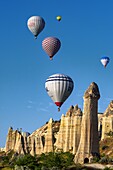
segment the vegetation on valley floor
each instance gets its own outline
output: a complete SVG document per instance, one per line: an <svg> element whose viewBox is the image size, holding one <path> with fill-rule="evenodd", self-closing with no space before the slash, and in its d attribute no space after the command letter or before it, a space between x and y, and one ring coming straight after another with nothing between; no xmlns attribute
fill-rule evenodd
<svg viewBox="0 0 113 170"><path fill-rule="evenodd" d="M56 152L45 153L47 154L42 153L41 155L37 155L33 156L29 154L24 155L20 155L16 154L12 151L8 152L10 153L1 152L0 155L0 170L15 170L14 166L21 167L27 167L28 169L29 170L66 170L73 169L71 170L78 169L76 170L84 169L82 170L90 169L90 167L84 168L86 167L79 164L75 164L73 160L74 159L74 155L72 153L68 152L62 152L54 153ZM94 156L93 163L99 162L97 163L108 164L113 164L113 133L111 132L110 132L106 135L109 137L101 141L100 142L100 158ZM107 167L106 167L105 169L111 169ZM23 169L27 170L26 168Z"/></svg>

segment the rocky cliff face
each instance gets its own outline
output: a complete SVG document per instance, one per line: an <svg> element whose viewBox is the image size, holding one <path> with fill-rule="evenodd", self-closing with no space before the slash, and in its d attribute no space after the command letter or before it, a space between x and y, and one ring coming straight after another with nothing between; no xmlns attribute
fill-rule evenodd
<svg viewBox="0 0 113 170"><path fill-rule="evenodd" d="M106 138L107 136L107 132L108 134L111 130L113 133L113 101L111 101L108 107L105 111L101 118L102 130L102 134L101 138L102 140Z"/></svg>
<svg viewBox="0 0 113 170"><path fill-rule="evenodd" d="M99 90L97 84L93 82L88 88L85 92L83 97L84 101L83 113L81 110L78 106L78 105L70 107L65 115L64 114L62 115L60 120L58 121L54 121L51 117L48 123L36 130L31 134L27 133L24 133L20 130L15 130L14 131L12 127L9 128L6 142L5 151L8 152L11 150L13 150L19 154L22 154L29 153L32 155L50 152L56 151L54 152L62 151L66 152L69 151L75 155L75 162L78 163L84 163L86 159L90 161L93 156L98 155L99 155L99 144L98 131L100 131L101 124L103 126L102 131L100 134L102 133L103 139L105 136L103 131L107 131L108 133L108 123L109 125L109 131L111 128L113 132L113 101L111 101L110 105L109 105L104 114L99 115L99 124L98 121L98 100L100 96Z"/></svg>
<svg viewBox="0 0 113 170"><path fill-rule="evenodd" d="M59 133L58 131L57 136L55 144L55 150L57 151L61 150L65 152L70 151L75 154L78 147L79 140L80 138L81 124L82 116L82 112L80 108L79 109L77 104L75 107L71 106L67 113L65 114L67 115L62 115L61 120L60 126L59 129Z"/></svg>
<svg viewBox="0 0 113 170"><path fill-rule="evenodd" d="M24 154L28 152L27 148L28 146L27 142L27 138L29 134L30 133L24 133L18 130L13 130L13 129L11 126L8 131L7 139L6 140L6 144L5 151L8 152L11 150L13 150L19 154Z"/></svg>
<svg viewBox="0 0 113 170"><path fill-rule="evenodd" d="M35 131L31 134L26 133L26 134L17 130L13 130L13 128L11 127L9 128L6 143L6 152L13 150L19 154L22 154L29 153L32 155L50 152L55 151L62 151L67 152L65 151L70 151L75 154L77 150L79 142L80 136L81 124L82 116L82 112L80 108L79 108L77 104L76 106L71 106L67 112L66 115L62 115L60 121L55 121L52 119L50 119L48 123L43 126Z"/></svg>
<svg viewBox="0 0 113 170"><path fill-rule="evenodd" d="M108 116L112 116L113 114L113 100L112 100L109 105L107 109L105 111L103 115L107 117Z"/></svg>

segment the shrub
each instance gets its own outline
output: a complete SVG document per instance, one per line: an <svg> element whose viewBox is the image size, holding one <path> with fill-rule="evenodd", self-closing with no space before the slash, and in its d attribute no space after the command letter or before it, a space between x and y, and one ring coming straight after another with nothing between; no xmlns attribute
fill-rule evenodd
<svg viewBox="0 0 113 170"><path fill-rule="evenodd" d="M49 152L51 153L43 154L39 157L39 163L41 166L41 167L43 166L49 168L56 167L54 168L58 167L59 169L65 167L65 168L69 166L70 165L74 164L73 160L74 156L69 152L64 153L64 152L55 153L53 152Z"/></svg>
<svg viewBox="0 0 113 170"><path fill-rule="evenodd" d="M103 157L98 161L101 163L108 163L108 159L105 155L105 157Z"/></svg>
<svg viewBox="0 0 113 170"><path fill-rule="evenodd" d="M32 169L35 169L36 166L38 166L38 162L35 156L33 156L29 154L22 156L17 159L15 163L17 166L27 166Z"/></svg>
<svg viewBox="0 0 113 170"><path fill-rule="evenodd" d="M113 170L111 168L107 167L105 167L104 170Z"/></svg>
<svg viewBox="0 0 113 170"><path fill-rule="evenodd" d="M105 146L102 146L102 150L104 150L109 147L107 145L103 145Z"/></svg>
<svg viewBox="0 0 113 170"><path fill-rule="evenodd" d="M108 131L110 132L106 133L107 136L113 137L113 131Z"/></svg>

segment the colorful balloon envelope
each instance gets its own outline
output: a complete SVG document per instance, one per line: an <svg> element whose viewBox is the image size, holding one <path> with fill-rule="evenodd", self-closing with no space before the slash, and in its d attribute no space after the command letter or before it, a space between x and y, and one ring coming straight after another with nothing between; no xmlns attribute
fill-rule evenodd
<svg viewBox="0 0 113 170"><path fill-rule="evenodd" d="M61 16L57 16L56 19L59 21L61 21Z"/></svg>
<svg viewBox="0 0 113 170"><path fill-rule="evenodd" d="M42 47L47 54L50 58L50 60L52 60L54 55L58 52L61 46L61 43L59 39L55 37L49 37L45 38L42 42Z"/></svg>
<svg viewBox="0 0 113 170"><path fill-rule="evenodd" d="M100 59L102 60L100 60L103 66L106 67L110 60L109 57L105 56Z"/></svg>
<svg viewBox="0 0 113 170"><path fill-rule="evenodd" d="M48 94L53 101L56 105L57 107L58 105L58 110L60 110L60 108L62 105L70 95L72 92L74 87L74 83L72 79L68 76L63 74L56 74L49 76L50 77L46 80L45 84L45 88Z"/></svg>
<svg viewBox="0 0 113 170"><path fill-rule="evenodd" d="M45 25L45 22L43 18L39 16L33 16L29 18L27 24L28 28L34 36L35 38L36 39L40 32L44 29Z"/></svg>

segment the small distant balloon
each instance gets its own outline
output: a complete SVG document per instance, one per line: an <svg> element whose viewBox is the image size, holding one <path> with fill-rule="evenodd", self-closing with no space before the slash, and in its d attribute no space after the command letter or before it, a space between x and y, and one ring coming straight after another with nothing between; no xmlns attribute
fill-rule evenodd
<svg viewBox="0 0 113 170"><path fill-rule="evenodd" d="M103 56L100 61L101 61L102 65L105 67L106 67L110 60L111 59L107 56Z"/></svg>
<svg viewBox="0 0 113 170"><path fill-rule="evenodd" d="M35 38L36 39L39 33L43 30L45 26L45 22L43 18L39 16L33 16L29 18L27 22L28 29L29 29L34 36Z"/></svg>
<svg viewBox="0 0 113 170"><path fill-rule="evenodd" d="M45 38L42 42L42 47L47 54L50 58L50 60L52 60L54 55L58 52L61 46L61 43L59 39L55 37L49 37Z"/></svg>
<svg viewBox="0 0 113 170"><path fill-rule="evenodd" d="M59 21L61 21L62 17L61 19L61 16L57 16L56 19Z"/></svg>

